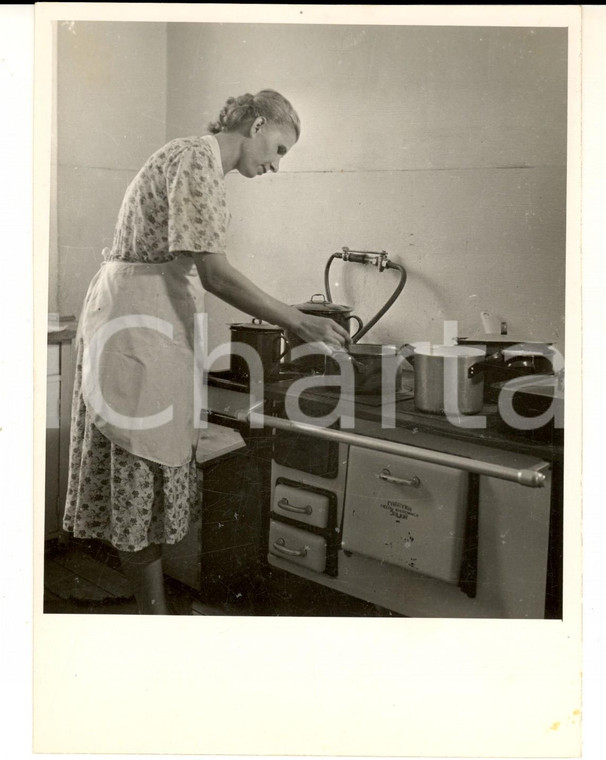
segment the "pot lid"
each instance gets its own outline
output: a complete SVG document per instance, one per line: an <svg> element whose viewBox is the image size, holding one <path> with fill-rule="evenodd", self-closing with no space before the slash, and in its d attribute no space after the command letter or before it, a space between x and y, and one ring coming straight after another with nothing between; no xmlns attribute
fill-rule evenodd
<svg viewBox="0 0 606 760"><path fill-rule="evenodd" d="M244 329L265 332L282 331L282 327L262 322L257 320L247 323L231 323L229 326L231 330L236 329L240 330Z"/></svg>
<svg viewBox="0 0 606 760"><path fill-rule="evenodd" d="M495 344L499 344L503 346L524 345L553 345L554 341L550 341L530 340L526 337L506 334L504 335L496 333L487 333L478 335L471 337L457 337L457 343L462 344L477 344L482 343Z"/></svg>
<svg viewBox="0 0 606 760"><path fill-rule="evenodd" d="M304 303L295 305L296 308L307 313L348 313L352 311L352 307L331 302L327 300L323 294L314 294L310 300Z"/></svg>

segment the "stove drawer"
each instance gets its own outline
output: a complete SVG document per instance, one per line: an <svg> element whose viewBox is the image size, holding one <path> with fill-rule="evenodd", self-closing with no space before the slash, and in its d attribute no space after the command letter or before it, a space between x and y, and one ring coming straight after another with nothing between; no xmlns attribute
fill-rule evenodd
<svg viewBox="0 0 606 760"><path fill-rule="evenodd" d="M269 552L276 556L320 573L324 572L326 568L327 548L326 539L322 536L311 533L277 521L271 520L269 534Z"/></svg>
<svg viewBox="0 0 606 760"><path fill-rule="evenodd" d="M339 444L332 441L323 440L296 432L276 430L274 440L274 459L278 464L291 469L329 479L337 479L339 472Z"/></svg>
<svg viewBox="0 0 606 760"><path fill-rule="evenodd" d="M275 514L320 528L326 528L328 524L330 511L330 500L328 495L318 493L302 488L293 487L283 484L276 484L274 493L272 509Z"/></svg>
<svg viewBox="0 0 606 760"><path fill-rule="evenodd" d="M468 473L459 470L407 458L351 447L346 492L342 548L346 550L452 583L459 582L464 545L468 490Z"/></svg>

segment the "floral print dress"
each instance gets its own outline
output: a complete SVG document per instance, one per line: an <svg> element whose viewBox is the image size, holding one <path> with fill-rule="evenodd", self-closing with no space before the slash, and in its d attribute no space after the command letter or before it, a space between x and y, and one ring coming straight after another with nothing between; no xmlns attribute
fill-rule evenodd
<svg viewBox="0 0 606 760"><path fill-rule="evenodd" d="M84 332L79 328L72 414L68 487L63 527L76 537L101 539L124 551L137 551L151 544L176 543L186 535L190 525L201 513L195 452L187 463L174 466L138 456L104 435L96 425L83 392L83 359L86 347ZM151 156L127 189L118 217L112 248L103 252L105 260L147 264L162 264L193 252L224 255L229 214L226 205L224 179L218 143L213 136L175 139ZM86 317L88 296L79 323Z"/></svg>

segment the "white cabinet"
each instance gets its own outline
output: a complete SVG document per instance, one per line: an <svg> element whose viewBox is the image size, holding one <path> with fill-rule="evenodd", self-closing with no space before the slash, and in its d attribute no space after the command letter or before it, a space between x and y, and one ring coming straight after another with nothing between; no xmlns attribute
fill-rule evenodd
<svg viewBox="0 0 606 760"><path fill-rule="evenodd" d="M71 403L73 387L73 333L69 332L66 336L56 342L49 343L47 347L47 387L46 432L45 485L45 525L44 532L45 540L60 538L62 534L61 525L67 487Z"/></svg>

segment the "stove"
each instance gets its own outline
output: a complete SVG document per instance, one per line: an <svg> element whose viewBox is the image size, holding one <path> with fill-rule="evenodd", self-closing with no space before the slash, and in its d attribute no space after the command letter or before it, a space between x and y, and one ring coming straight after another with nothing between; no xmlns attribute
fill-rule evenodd
<svg viewBox="0 0 606 760"><path fill-rule="evenodd" d="M313 375L286 364L265 385L263 398L255 399L255 385L229 370L211 372L208 376L209 419L243 431L250 461L267 468L262 507L264 560L273 571L284 571L404 615L466 617L541 617L547 612L545 592L551 489L521 488L519 475L536 475L535 468L549 464L506 452L474 458L464 442L452 453L442 453L441 440L435 440L435 448L377 440L339 429L337 423L319 435L285 418L284 399L293 381ZM299 401L303 414L327 414L338 400L339 386L319 386L302 394ZM380 397L357 393L354 397L357 410L380 406ZM412 373L404 377L397 401L413 399ZM492 537L505 531L516 538L492 547ZM256 416L265 416L265 428L253 430L251 424ZM267 460L258 455L255 435L267 449ZM256 402L262 415L247 415ZM501 482L514 479L505 470L516 473L515 483Z"/></svg>

